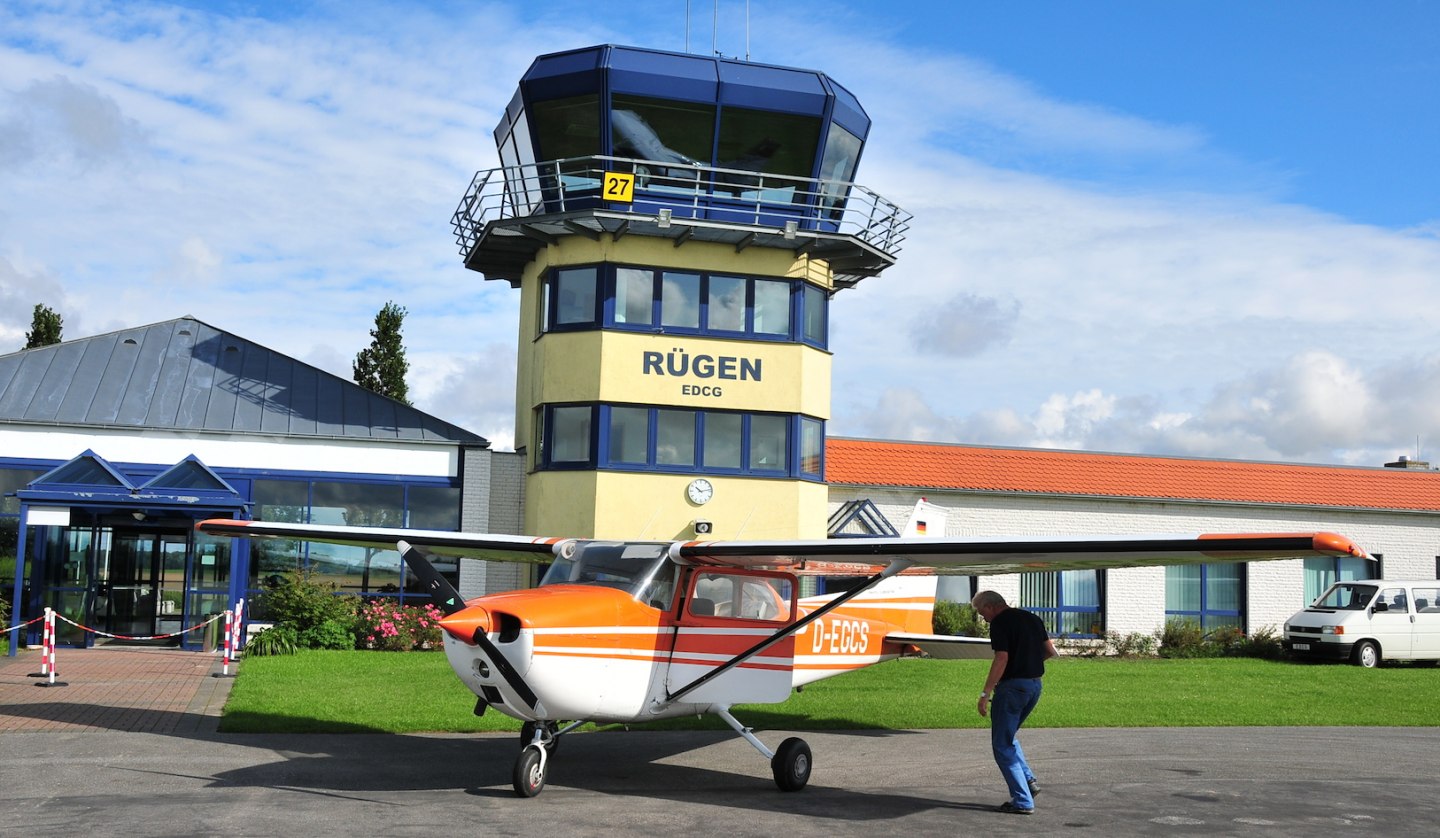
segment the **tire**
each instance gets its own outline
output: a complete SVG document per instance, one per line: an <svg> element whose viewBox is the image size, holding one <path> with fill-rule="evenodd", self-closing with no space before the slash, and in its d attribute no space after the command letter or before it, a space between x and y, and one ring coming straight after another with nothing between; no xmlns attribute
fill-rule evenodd
<svg viewBox="0 0 1440 838"><path fill-rule="evenodd" d="M1375 668L1382 662L1379 647L1372 641L1367 640L1359 642L1354 648L1351 659L1355 665L1366 668Z"/></svg>
<svg viewBox="0 0 1440 838"><path fill-rule="evenodd" d="M812 765L812 755L808 744L802 739L793 737L784 740L772 759L772 770L776 784L783 791L791 792L803 789L809 781Z"/></svg>
<svg viewBox="0 0 1440 838"><path fill-rule="evenodd" d="M542 761L542 753L538 747L527 747L522 750L515 763L512 781L515 793L522 798L534 798L544 789L548 765Z"/></svg>

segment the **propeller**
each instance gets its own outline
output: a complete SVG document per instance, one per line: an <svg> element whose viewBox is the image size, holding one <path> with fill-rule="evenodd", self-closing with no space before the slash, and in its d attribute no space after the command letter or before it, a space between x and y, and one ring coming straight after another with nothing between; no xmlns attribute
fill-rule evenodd
<svg viewBox="0 0 1440 838"><path fill-rule="evenodd" d="M400 539L396 545L403 559L430 595L432 603L447 617L469 610L479 622L475 625L471 642L479 646L524 705L535 712L544 712L533 690L505 656L488 637L489 614L480 606L468 607L454 587L443 577L429 560L425 552ZM464 620L460 620L460 624L469 624ZM447 631L454 627L447 626Z"/></svg>
<svg viewBox="0 0 1440 838"><path fill-rule="evenodd" d="M430 595L432 603L447 617L464 609L466 605L459 593L439 572L429 560L426 553L401 539L397 545L403 559Z"/></svg>

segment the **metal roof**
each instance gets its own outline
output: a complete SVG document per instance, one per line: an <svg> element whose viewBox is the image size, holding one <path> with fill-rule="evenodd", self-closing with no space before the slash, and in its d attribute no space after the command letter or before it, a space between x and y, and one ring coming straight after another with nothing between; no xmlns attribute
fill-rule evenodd
<svg viewBox="0 0 1440 838"><path fill-rule="evenodd" d="M482 437L324 371L188 316L178 319L0 356L0 423L30 423L65 426L198 431L313 437L464 443L489 446Z"/></svg>

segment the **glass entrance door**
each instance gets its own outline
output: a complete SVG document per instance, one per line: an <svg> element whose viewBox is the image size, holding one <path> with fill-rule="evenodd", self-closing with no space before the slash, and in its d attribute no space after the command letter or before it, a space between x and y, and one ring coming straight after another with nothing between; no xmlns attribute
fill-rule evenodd
<svg viewBox="0 0 1440 838"><path fill-rule="evenodd" d="M114 531L108 554L102 556L98 570L99 581L108 589L109 595L105 615L96 614L103 620L105 630L115 634L130 636L153 636L159 598L160 568L159 536L154 533Z"/></svg>

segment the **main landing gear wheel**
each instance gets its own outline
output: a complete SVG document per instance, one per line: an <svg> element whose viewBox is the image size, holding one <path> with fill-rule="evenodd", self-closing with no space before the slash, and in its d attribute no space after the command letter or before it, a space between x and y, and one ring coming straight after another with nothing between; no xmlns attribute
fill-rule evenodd
<svg viewBox="0 0 1440 838"><path fill-rule="evenodd" d="M774 778L777 785L782 791L798 791L806 786L811 772L812 762L811 750L803 739L792 737L782 742L771 761Z"/></svg>
<svg viewBox="0 0 1440 838"><path fill-rule="evenodd" d="M546 755L542 746L532 745L524 748L518 757L514 768L512 781L515 793L522 798L532 798L539 794L544 788L548 768Z"/></svg>

